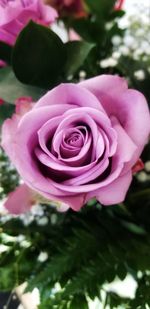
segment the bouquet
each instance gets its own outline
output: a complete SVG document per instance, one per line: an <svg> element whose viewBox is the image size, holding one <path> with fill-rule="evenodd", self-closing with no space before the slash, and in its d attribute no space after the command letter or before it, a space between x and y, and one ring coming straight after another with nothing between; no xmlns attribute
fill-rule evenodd
<svg viewBox="0 0 150 309"><path fill-rule="evenodd" d="M39 295L38 308L92 308L92 302L98 301L98 308L117 308L121 305L125 308L149 308L150 304L150 255L149 251L150 239L150 175L149 138L150 134L149 89L149 47L140 32L140 21L131 20L129 28L122 28L119 23L126 13L123 9L123 1L60 0L18 0L8 1L0 0L0 57L1 61L0 76L1 153L1 189L0 193L2 202L0 219L1 229L0 287L2 291L17 292L18 286L25 283L24 293L37 287ZM137 284L134 296L122 296L114 289L113 284L116 280L125 281L128 277ZM136 28L137 38L133 37ZM147 23L143 31L147 32Z"/></svg>

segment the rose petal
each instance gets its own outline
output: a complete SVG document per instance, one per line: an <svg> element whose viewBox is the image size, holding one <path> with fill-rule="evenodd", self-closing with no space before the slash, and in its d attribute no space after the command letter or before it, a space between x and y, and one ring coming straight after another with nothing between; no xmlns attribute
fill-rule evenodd
<svg viewBox="0 0 150 309"><path fill-rule="evenodd" d="M127 133L138 147L139 148L138 155L140 155L146 142L148 141L148 137L150 133L150 116L147 103L144 97L139 91L133 90L128 89L126 81L118 76L108 75L103 75L81 82L80 86L84 87L93 93L97 97L109 116L113 115L119 120L121 124L124 128Z"/></svg>
<svg viewBox="0 0 150 309"><path fill-rule="evenodd" d="M106 115L105 111L98 100L97 99L91 92L86 89L82 88L78 85L73 84L69 83L71 84L61 84L45 94L37 103L35 107L36 108L42 106L42 107L53 104L58 105L69 104L74 106L75 107L85 107L85 105L88 107L92 107L93 109L97 109L103 111Z"/></svg>
<svg viewBox="0 0 150 309"><path fill-rule="evenodd" d="M120 203L124 201L126 195L132 180L132 174L130 170L129 172L119 177L112 182L112 183L101 189L97 190L97 192L93 192L87 196L87 198L96 197L98 201L104 205L111 205Z"/></svg>
<svg viewBox="0 0 150 309"><path fill-rule="evenodd" d="M29 211L32 206L35 202L33 195L30 189L24 184L23 184L18 187L12 192L8 195L7 201L4 203L4 207L9 210L10 213L18 215L19 214Z"/></svg>

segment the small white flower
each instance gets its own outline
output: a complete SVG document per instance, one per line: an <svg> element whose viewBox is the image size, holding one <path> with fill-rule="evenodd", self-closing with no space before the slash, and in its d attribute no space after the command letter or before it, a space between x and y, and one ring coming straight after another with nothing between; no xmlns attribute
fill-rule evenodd
<svg viewBox="0 0 150 309"><path fill-rule="evenodd" d="M146 173L142 171L142 173L141 171L138 175L137 173L137 178L140 182L144 182L147 181L147 174Z"/></svg>
<svg viewBox="0 0 150 309"><path fill-rule="evenodd" d="M6 252L10 249L9 246L8 246L1 244L0 247L0 254L4 252Z"/></svg>
<svg viewBox="0 0 150 309"><path fill-rule="evenodd" d="M107 22L105 25L105 29L109 31L113 26L113 23L111 22Z"/></svg>
<svg viewBox="0 0 150 309"><path fill-rule="evenodd" d="M145 78L145 72L142 70L138 70L134 72L134 75L137 80L144 80Z"/></svg>
<svg viewBox="0 0 150 309"><path fill-rule="evenodd" d="M35 215L42 216L43 216L44 212L43 207L40 205L39 204L35 205L35 206L31 208L31 212L35 217Z"/></svg>
<svg viewBox="0 0 150 309"><path fill-rule="evenodd" d="M45 217L39 218L36 220L38 225L40 226L44 226L48 224L49 220L46 216L43 216Z"/></svg>
<svg viewBox="0 0 150 309"><path fill-rule="evenodd" d="M117 65L117 60L113 58L109 58L107 59L101 60L100 63L100 67L102 68L113 67Z"/></svg>
<svg viewBox="0 0 150 309"><path fill-rule="evenodd" d="M122 41L122 38L118 35L116 35L112 37L112 41L111 39L113 45L116 46L120 45Z"/></svg>
<svg viewBox="0 0 150 309"><path fill-rule="evenodd" d="M25 240L25 236L23 235L19 235L18 237L17 235L17 240L19 243Z"/></svg>
<svg viewBox="0 0 150 309"><path fill-rule="evenodd" d="M116 51L114 53L113 51L112 57L115 59L119 59L121 55L120 52Z"/></svg>
<svg viewBox="0 0 150 309"><path fill-rule="evenodd" d="M56 224L57 220L57 215L56 214L52 214L51 217L51 224L54 224L52 225Z"/></svg>
<svg viewBox="0 0 150 309"><path fill-rule="evenodd" d="M119 51L122 55L127 56L130 54L130 51L128 47L123 45L122 45L120 46L119 47Z"/></svg>
<svg viewBox="0 0 150 309"><path fill-rule="evenodd" d="M147 161L145 164L145 170L148 172L150 172L150 161Z"/></svg>
<svg viewBox="0 0 150 309"><path fill-rule="evenodd" d="M125 36L123 40L125 45L126 46L130 48L132 48L135 43L135 39L130 35L126 35L128 36Z"/></svg>
<svg viewBox="0 0 150 309"><path fill-rule="evenodd" d="M38 261L42 263L43 262L45 262L48 258L48 253L46 252L41 252L38 257Z"/></svg>
<svg viewBox="0 0 150 309"><path fill-rule="evenodd" d="M86 72L82 70L82 71L79 72L79 77L81 78L85 78L86 76Z"/></svg>
<svg viewBox="0 0 150 309"><path fill-rule="evenodd" d="M29 241L25 240L24 240L20 242L20 247L24 248L28 248L32 245L31 244Z"/></svg>
<svg viewBox="0 0 150 309"><path fill-rule="evenodd" d="M82 71L79 72L79 77L80 81L81 81L85 80L86 76L86 72L82 70Z"/></svg>

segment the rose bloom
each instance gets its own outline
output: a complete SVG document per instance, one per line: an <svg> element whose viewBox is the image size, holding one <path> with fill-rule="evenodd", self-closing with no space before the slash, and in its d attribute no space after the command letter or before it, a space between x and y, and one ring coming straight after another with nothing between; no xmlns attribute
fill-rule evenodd
<svg viewBox="0 0 150 309"><path fill-rule="evenodd" d="M125 1L126 0L117 0L115 6L115 10L122 10L123 9L123 5Z"/></svg>
<svg viewBox="0 0 150 309"><path fill-rule="evenodd" d="M51 7L44 4L39 0L0 0L0 41L2 41L10 45L14 45L16 39L20 32L27 24L30 20L34 20L33 21L44 25L47 26L53 22L54 22L57 16L57 13L54 8Z"/></svg>
<svg viewBox="0 0 150 309"><path fill-rule="evenodd" d="M144 147L147 142L150 131L150 117L147 103L143 95L139 92L128 88L126 81L118 76L102 75L82 82L78 84L61 84L46 94L29 110L22 116L15 114L12 119L8 119L4 122L2 130L2 146L16 167L23 179L26 185L48 200L65 205L65 209L70 207L77 211L88 201L92 198L96 198L102 204L107 205L119 203L123 201L125 197L132 180L132 170L139 158Z"/></svg>
<svg viewBox="0 0 150 309"><path fill-rule="evenodd" d="M44 2L51 5L59 11L60 15L73 15L77 17L81 17L86 16L84 1L85 0L44 0Z"/></svg>

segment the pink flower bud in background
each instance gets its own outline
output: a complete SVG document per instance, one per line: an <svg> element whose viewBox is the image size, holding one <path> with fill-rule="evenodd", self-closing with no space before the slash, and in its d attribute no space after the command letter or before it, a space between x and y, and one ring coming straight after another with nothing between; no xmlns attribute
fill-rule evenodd
<svg viewBox="0 0 150 309"><path fill-rule="evenodd" d="M45 4L40 0L15 0L11 1L7 0L0 0L0 41L1 41L10 45L14 45L16 39L20 32L28 23L31 20L40 24L47 26L54 22L58 15L55 9Z"/></svg>
<svg viewBox="0 0 150 309"><path fill-rule="evenodd" d="M4 104L4 101L1 97L0 100L0 106Z"/></svg>
<svg viewBox="0 0 150 309"><path fill-rule="evenodd" d="M1 60L0 61L0 68L2 68L6 66L7 65L5 61Z"/></svg>
<svg viewBox="0 0 150 309"><path fill-rule="evenodd" d="M45 0L45 3L51 5L55 8L56 8L60 15L61 16L69 15L73 15L75 17L82 17L87 15L85 9L85 7L84 0Z"/></svg>
<svg viewBox="0 0 150 309"><path fill-rule="evenodd" d="M4 203L4 207L11 213L17 215L29 211L31 207L35 204L35 200L33 196L33 194L29 187L28 187L24 184L23 184L18 187L12 192L8 195L6 202Z"/></svg>
<svg viewBox="0 0 150 309"><path fill-rule="evenodd" d="M123 9L124 0L117 0L115 6L115 10L119 10Z"/></svg>
<svg viewBox="0 0 150 309"><path fill-rule="evenodd" d="M133 174L134 174L144 169L144 164L142 160L140 159L138 159L138 160L134 166L133 166L132 170Z"/></svg>

